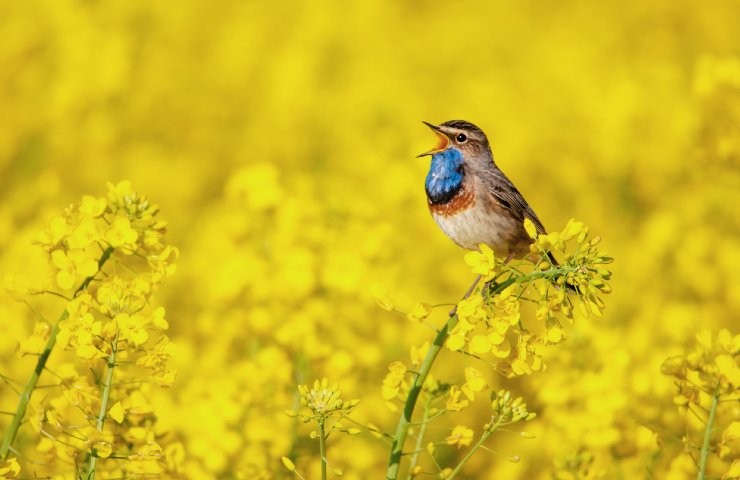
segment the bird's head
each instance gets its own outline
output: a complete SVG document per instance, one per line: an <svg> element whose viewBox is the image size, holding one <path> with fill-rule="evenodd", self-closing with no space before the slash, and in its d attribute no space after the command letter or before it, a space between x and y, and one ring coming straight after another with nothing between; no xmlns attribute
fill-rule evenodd
<svg viewBox="0 0 740 480"><path fill-rule="evenodd" d="M462 187L466 176L490 169L493 160L487 138L479 128L468 122L460 120L450 120L439 125L423 122L437 134L439 141L438 146L418 156L431 156L432 160L425 184L427 195L431 203L444 203L450 200Z"/></svg>
<svg viewBox="0 0 740 480"><path fill-rule="evenodd" d="M438 145L434 148L417 156L419 157L428 155L433 156L440 154L447 156L451 153L450 150L457 150L465 163L472 163L476 161L482 161L488 163L492 161L490 147L486 136L482 130L471 123L461 120L449 120L437 126L427 122L422 122L437 134L439 141Z"/></svg>

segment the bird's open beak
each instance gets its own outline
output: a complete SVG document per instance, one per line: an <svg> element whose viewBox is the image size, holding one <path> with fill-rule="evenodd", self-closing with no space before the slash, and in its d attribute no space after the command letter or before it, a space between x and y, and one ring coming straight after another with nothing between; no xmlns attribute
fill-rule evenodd
<svg viewBox="0 0 740 480"><path fill-rule="evenodd" d="M439 127L423 120L422 124L423 123L433 130L437 135L439 140L439 144L437 146L430 150L420 154L416 157L421 157L431 155L438 152L445 150L449 146L450 140L447 135L443 133Z"/></svg>

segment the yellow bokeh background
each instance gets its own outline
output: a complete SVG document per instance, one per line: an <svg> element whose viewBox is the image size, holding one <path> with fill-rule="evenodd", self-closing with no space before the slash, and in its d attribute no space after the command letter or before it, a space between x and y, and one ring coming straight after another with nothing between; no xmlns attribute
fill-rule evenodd
<svg viewBox="0 0 740 480"><path fill-rule="evenodd" d="M740 306L740 219L740 32L734 23L740 12L736 1L528 2L314 1L276 2L219 0L182 2L66 0L18 2L1 0L0 17L0 274L23 273L41 285L49 282L42 252L31 243L52 217L85 194L104 195L106 182L126 179L158 205L169 224L168 240L180 249L177 274L166 282L156 298L166 307L176 353L170 364L180 372L174 387L154 393L160 423L182 439L186 454L184 478L290 478L279 458L290 454L307 477L318 478L318 446L284 411L294 407L297 385L325 376L340 384L343 397L361 399L355 419L392 432L397 417L379 396L388 363L407 359L409 348L430 339L430 331L378 307L371 288L380 284L400 310L410 310L416 301L451 303L463 294L472 277L459 249L444 236L428 214L423 186L429 159L413 158L435 141L420 121L470 120L487 132L498 164L514 181L547 227L557 230L572 216L586 223L615 259L613 288L603 317L577 321L567 342L548 353L548 371L512 382L490 374L490 383L523 395L538 418L527 426L536 439L498 433L491 446L502 455L479 452L465 468L464 478L549 479L569 457L593 456L590 476L557 478L695 478L695 466L681 454L684 420L672 403L675 387L659 370L663 359L682 352L700 330L737 329ZM32 298L33 310L0 292L0 358L3 374L24 381L35 359L16 355L16 343L30 334L39 316L56 319L60 304L46 298ZM388 449L382 441L363 434L330 443L329 458L350 479L383 478ZM481 428L481 410L474 407L439 425L435 434L442 438L454 423ZM469 361L446 352L439 374L458 375ZM7 382L0 389L0 409L10 411L18 398ZM21 431L19 446L33 459L31 432ZM719 475L728 465L714 457L709 466ZM451 449L443 457L450 465L461 453ZM519 454L516 465L504 457Z"/></svg>

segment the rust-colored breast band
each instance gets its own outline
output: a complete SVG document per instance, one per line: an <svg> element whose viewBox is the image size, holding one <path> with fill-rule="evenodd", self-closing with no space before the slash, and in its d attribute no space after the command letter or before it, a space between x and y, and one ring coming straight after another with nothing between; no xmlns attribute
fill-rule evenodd
<svg viewBox="0 0 740 480"><path fill-rule="evenodd" d="M432 213L443 216L450 216L455 215L460 212L467 209L473 205L475 199L472 189L464 187L451 199L447 203L441 204L433 204L428 201L429 208Z"/></svg>

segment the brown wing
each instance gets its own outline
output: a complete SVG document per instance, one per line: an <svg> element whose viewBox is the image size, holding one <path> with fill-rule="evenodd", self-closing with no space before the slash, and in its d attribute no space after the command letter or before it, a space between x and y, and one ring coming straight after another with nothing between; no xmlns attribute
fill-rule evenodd
<svg viewBox="0 0 740 480"><path fill-rule="evenodd" d="M522 195L504 173L497 169L486 170L483 180L488 191L493 195L503 208L510 212L511 216L523 224L525 218L529 218L535 226L538 233L546 234L546 230L533 210L526 201Z"/></svg>
<svg viewBox="0 0 740 480"><path fill-rule="evenodd" d="M524 218L529 218L535 226L538 233L545 234L547 233L544 227L533 210L529 205L521 194L503 172L495 168L486 171L482 178L487 189L503 208L507 209L511 214L515 218L523 224ZM560 264L551 252L547 252L547 256L554 265ZM566 288L571 291L579 294L579 289L571 284L566 283Z"/></svg>

